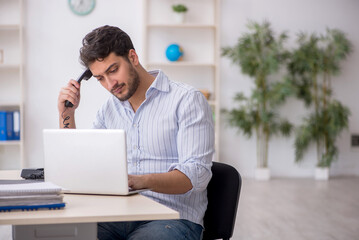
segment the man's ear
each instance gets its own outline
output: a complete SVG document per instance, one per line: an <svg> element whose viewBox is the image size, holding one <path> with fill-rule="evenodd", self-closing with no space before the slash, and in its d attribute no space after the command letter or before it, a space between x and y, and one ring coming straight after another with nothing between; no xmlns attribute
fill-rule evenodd
<svg viewBox="0 0 359 240"><path fill-rule="evenodd" d="M135 50L134 49L130 49L128 54L128 58L132 64L136 66L136 64L137 66L139 62L137 54Z"/></svg>

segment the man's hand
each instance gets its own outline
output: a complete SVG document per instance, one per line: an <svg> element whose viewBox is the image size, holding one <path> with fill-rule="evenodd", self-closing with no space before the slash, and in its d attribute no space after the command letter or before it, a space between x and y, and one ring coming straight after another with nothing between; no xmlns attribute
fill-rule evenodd
<svg viewBox="0 0 359 240"><path fill-rule="evenodd" d="M80 99L80 84L76 81L71 79L67 85L67 86L63 87L60 92L58 98L59 123L60 128L76 128L74 116L74 113L76 109L79 105ZM70 101L73 105L73 107L65 107L65 102L66 100Z"/></svg>
<svg viewBox="0 0 359 240"><path fill-rule="evenodd" d="M193 188L192 184L190 180L186 175L181 172L177 170L172 170L174 171L163 173L154 174L138 175L128 175L128 181L129 187L135 190L145 189L149 189L155 192L163 193L168 194L183 194L187 192Z"/></svg>
<svg viewBox="0 0 359 240"><path fill-rule="evenodd" d="M135 190L146 189L148 188L146 182L148 181L145 179L149 177L149 175L128 175L128 183L130 188Z"/></svg>
<svg viewBox="0 0 359 240"><path fill-rule="evenodd" d="M58 101L58 109L60 114L67 110L70 112L74 112L77 107L79 106L80 98L80 84L76 81L72 79L69 82L66 86L62 88L59 94ZM65 101L67 100L70 101L73 105L73 107L68 109L66 109L65 105Z"/></svg>

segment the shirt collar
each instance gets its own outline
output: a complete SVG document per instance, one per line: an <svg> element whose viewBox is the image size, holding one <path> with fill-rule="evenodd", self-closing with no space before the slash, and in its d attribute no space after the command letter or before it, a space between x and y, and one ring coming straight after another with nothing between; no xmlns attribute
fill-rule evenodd
<svg viewBox="0 0 359 240"><path fill-rule="evenodd" d="M165 92L169 92L169 81L166 75L160 70L152 70L154 71L149 71L148 73L153 76L156 77L155 79L149 88L146 93L146 97L151 91L152 93L152 89L155 89L159 91Z"/></svg>
<svg viewBox="0 0 359 240"><path fill-rule="evenodd" d="M168 77L164 74L162 70L151 70L153 71L148 71L149 74L155 77L155 79L146 92L146 99L153 94L153 93L157 91L165 92L169 92L170 87L169 85L169 81ZM111 96L118 100L125 109L132 110L131 104L127 101L129 100L123 101L121 101L114 96Z"/></svg>

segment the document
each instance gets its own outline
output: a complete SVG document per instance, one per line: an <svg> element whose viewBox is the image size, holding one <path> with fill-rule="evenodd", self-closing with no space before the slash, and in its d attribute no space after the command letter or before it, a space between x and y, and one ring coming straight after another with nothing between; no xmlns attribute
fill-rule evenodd
<svg viewBox="0 0 359 240"><path fill-rule="evenodd" d="M0 184L0 211L23 210L36 210L40 208L56 209L64 207L62 188L50 182L30 182L32 183L10 184Z"/></svg>
<svg viewBox="0 0 359 240"><path fill-rule="evenodd" d="M33 182L31 183L11 184L0 184L0 196L15 195L26 195L39 194L60 193L62 192L62 188L50 182Z"/></svg>

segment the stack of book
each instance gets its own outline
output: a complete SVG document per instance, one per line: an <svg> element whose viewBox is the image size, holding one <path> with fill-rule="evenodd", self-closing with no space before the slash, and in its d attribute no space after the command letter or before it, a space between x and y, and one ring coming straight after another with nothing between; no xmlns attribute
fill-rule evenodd
<svg viewBox="0 0 359 240"><path fill-rule="evenodd" d="M10 184L0 184L0 211L23 210L36 210L44 208L47 209L59 209L65 207L65 203L63 201L63 197L62 188L50 182L30 182L32 183Z"/></svg>
<svg viewBox="0 0 359 240"><path fill-rule="evenodd" d="M19 140L20 140L20 112L18 111L0 111L0 141Z"/></svg>

